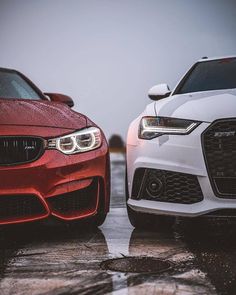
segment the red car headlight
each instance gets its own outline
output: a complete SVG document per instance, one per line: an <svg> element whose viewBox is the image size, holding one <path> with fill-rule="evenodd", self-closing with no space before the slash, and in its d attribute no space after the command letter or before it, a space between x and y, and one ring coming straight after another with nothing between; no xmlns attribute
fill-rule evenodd
<svg viewBox="0 0 236 295"><path fill-rule="evenodd" d="M48 149L56 149L67 155L85 152L93 150L101 146L102 141L102 137L100 129L96 127L88 127L90 128L83 129L74 133L60 137L51 139L48 140L48 144L47 145Z"/></svg>

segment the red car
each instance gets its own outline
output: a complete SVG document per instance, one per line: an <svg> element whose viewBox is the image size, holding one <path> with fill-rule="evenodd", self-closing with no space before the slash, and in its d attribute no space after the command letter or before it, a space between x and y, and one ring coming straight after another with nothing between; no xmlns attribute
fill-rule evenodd
<svg viewBox="0 0 236 295"><path fill-rule="evenodd" d="M90 218L98 226L103 223L109 210L110 190L110 170L108 146L103 133L93 122L84 115L76 112L71 109L74 104L71 98L62 94L50 93L42 93L31 81L18 71L0 68L0 224L20 223L43 219L53 216L61 220L68 221Z"/></svg>

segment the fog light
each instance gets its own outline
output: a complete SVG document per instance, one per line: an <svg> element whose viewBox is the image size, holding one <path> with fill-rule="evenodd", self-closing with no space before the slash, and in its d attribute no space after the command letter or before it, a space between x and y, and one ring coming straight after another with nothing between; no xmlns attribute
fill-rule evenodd
<svg viewBox="0 0 236 295"><path fill-rule="evenodd" d="M155 199L157 197L163 192L163 184L161 180L162 179L160 179L154 175L152 175L147 179L146 186L146 191L147 193L150 197Z"/></svg>

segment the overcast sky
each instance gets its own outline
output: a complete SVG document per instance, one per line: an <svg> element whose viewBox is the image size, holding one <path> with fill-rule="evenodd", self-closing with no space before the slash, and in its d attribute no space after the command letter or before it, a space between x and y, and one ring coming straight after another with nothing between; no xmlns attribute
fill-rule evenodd
<svg viewBox="0 0 236 295"><path fill-rule="evenodd" d="M139 114L150 101L147 96L148 89L155 84L166 82L172 88L192 63L203 56L216 56L236 54L236 0L100 0L0 0L0 66L18 69L27 75L45 92L60 92L71 96L75 102L75 109L85 114L102 127L108 137L114 133L121 134L125 138L129 123Z"/></svg>

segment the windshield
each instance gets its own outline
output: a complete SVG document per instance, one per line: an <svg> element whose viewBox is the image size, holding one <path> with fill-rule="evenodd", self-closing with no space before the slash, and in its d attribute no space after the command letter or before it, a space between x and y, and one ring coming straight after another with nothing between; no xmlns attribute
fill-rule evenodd
<svg viewBox="0 0 236 295"><path fill-rule="evenodd" d="M225 89L229 89L236 88L236 58L226 58L222 59L202 62L196 64L190 72L184 79L183 82L180 82L180 86L177 89L176 94L181 94L195 92L204 91Z"/></svg>
<svg viewBox="0 0 236 295"><path fill-rule="evenodd" d="M0 69L0 98L5 98L10 99L8 98L21 99L41 99L41 98L37 92L33 89L31 85L24 80L18 73L10 70Z"/></svg>

